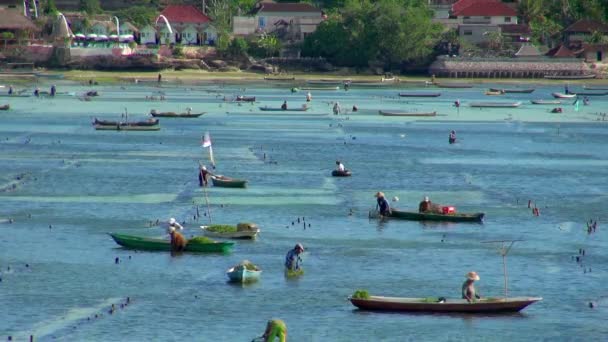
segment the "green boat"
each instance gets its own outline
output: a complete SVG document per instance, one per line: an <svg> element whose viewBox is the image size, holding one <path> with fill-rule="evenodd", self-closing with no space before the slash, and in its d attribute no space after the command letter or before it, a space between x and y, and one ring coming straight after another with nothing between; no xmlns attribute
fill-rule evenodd
<svg viewBox="0 0 608 342"><path fill-rule="evenodd" d="M113 238L116 243L126 248L131 249L151 251L171 251L171 245L169 240L167 240L156 238L143 237L121 234L110 233L109 235ZM216 253L229 253L235 243L232 242L221 242L205 243L189 242L185 248L185 252Z"/></svg>
<svg viewBox="0 0 608 342"><path fill-rule="evenodd" d="M395 209L391 209L391 214L387 217L406 220L419 221L434 221L457 222L475 222L479 223L483 222L484 213L456 213L448 214L426 213L413 212L409 211L404 211ZM379 217L379 214L376 212L370 212L370 218Z"/></svg>
<svg viewBox="0 0 608 342"><path fill-rule="evenodd" d="M220 175L212 175L211 178L213 185L217 187L240 188L245 188L247 184L247 180L239 179L235 179L228 177Z"/></svg>

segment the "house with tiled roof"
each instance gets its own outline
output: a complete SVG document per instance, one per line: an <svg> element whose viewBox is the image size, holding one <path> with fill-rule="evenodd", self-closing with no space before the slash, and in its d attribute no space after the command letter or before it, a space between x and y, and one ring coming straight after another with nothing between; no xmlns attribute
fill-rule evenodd
<svg viewBox="0 0 608 342"><path fill-rule="evenodd" d="M40 30L29 18L24 15L22 9L8 8L0 8L0 33L9 32L13 34L17 38L19 37L32 39L39 34Z"/></svg>
<svg viewBox="0 0 608 342"><path fill-rule="evenodd" d="M212 20L198 8L192 5L168 5L160 14L168 20L169 26L162 18L158 20L155 27L157 36L154 39L158 38L160 44L171 43L169 44L180 43L186 45L213 45L217 39L217 31L212 24ZM148 36L149 28L144 28L141 33L143 40L144 32L146 32L146 40L141 42L144 44L148 42L153 38Z"/></svg>
<svg viewBox="0 0 608 342"><path fill-rule="evenodd" d="M567 43L572 44L584 42L596 32L598 32L604 36L604 37L608 38L608 24L593 20L581 19L568 27L563 31L565 40Z"/></svg>
<svg viewBox="0 0 608 342"><path fill-rule="evenodd" d="M558 58L574 58L576 57L576 53L572 50L562 44L559 45L549 50L545 55L549 57Z"/></svg>
<svg viewBox="0 0 608 342"><path fill-rule="evenodd" d="M242 16L234 17L233 24L233 33L236 35L245 35L264 32L277 34L283 40L299 41L315 31L317 27L324 19L324 15L321 10L308 3L288 3L284 2L278 3L266 0L258 2L252 11L246 16Z"/></svg>
<svg viewBox="0 0 608 342"><path fill-rule="evenodd" d="M449 15L451 20L458 24L458 28L459 36L473 43L481 43L487 41L488 34L492 32L498 32L509 31L508 25L518 25L517 11L513 6L499 0L459 0L452 5Z"/></svg>

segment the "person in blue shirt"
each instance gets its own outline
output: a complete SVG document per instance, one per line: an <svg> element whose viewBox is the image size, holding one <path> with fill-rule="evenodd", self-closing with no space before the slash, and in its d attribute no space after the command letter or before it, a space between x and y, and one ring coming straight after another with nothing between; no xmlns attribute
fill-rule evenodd
<svg viewBox="0 0 608 342"><path fill-rule="evenodd" d="M385 216L389 216L391 212L389 203L385 197L384 193L382 192L377 192L375 196L377 199L377 206L376 208L380 214L380 215Z"/></svg>
<svg viewBox="0 0 608 342"><path fill-rule="evenodd" d="M296 271L300 269L300 264L302 261L300 255L303 251L304 253L304 248L302 244L298 243L297 243L294 248L287 253L285 261L285 266L287 270Z"/></svg>

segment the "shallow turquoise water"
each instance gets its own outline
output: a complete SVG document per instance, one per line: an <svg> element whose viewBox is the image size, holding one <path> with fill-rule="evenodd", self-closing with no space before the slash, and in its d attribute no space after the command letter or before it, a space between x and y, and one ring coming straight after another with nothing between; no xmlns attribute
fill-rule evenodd
<svg viewBox="0 0 608 342"><path fill-rule="evenodd" d="M545 98L562 86L538 87L535 93L488 99L481 88L441 90L443 96L432 100L398 100L397 89L352 89L347 92L313 92L312 110L305 114L261 113L259 105L279 106L285 98L293 107L302 105L305 94L265 85L211 85L150 87L125 85L95 87L103 94L89 103L72 98L44 99L5 99L13 109L0 114L0 191L0 304L0 339L10 335L21 341L33 334L37 340L99 341L190 340L248 341L262 333L267 319L278 316L286 321L291 341L370 341L603 340L607 334L607 240L605 232L608 163L606 122L598 122L595 113L607 110L608 100L595 97L577 113L569 103L561 117L546 113L552 107L528 105L530 99ZM197 162L207 158L199 143L205 130L211 133L219 173L250 180L249 189L208 188L213 222L256 221L263 229L257 242L238 242L232 255L180 255L127 251L118 247L106 233L111 231L160 237L164 231L148 222L173 217L186 222L187 235L199 234L198 225L209 222L205 216L193 222L197 204L202 214L205 201L196 177ZM482 276L477 288L483 295L497 297L503 293L502 260L495 245L480 241L521 238L508 255L509 289L512 296L541 296L545 300L515 315L497 316L385 314L357 311L345 298L360 287L378 295L420 297L435 296L458 297L464 274L474 269ZM378 191L401 198L396 207L413 209L425 194L437 202L456 205L458 211L485 211L485 224L426 224L402 221L377 222L366 217L374 202L373 194ZM130 118L143 118L150 109L180 111L188 107L208 113L197 119L161 119L161 132L94 132L92 118L118 119L126 107ZM252 260L264 270L261 282L244 287L227 284L224 271L242 259ZM283 256L298 241L307 247L304 263L306 273L300 280L285 280L282 268ZM377 109L436 110L443 116L424 120L379 117ZM473 110L466 107L467 101L525 101L520 109ZM222 103L223 97L239 93L258 96L259 104ZM348 179L328 177L337 158L356 174ZM357 104L362 111L345 116L330 115L331 102L338 99L345 109ZM599 230L590 236L584 231L586 220L599 219ZM132 303L109 316L109 305L123 303L128 296ZM526 204L531 199L541 208L541 217L534 217ZM62 81L58 90L83 92L77 85ZM447 145L448 131L456 129L460 143ZM161 89L168 101L145 101ZM457 97L464 104L458 114L450 105ZM572 261L582 247L586 253L581 264ZM311 224L304 229L298 217Z"/></svg>

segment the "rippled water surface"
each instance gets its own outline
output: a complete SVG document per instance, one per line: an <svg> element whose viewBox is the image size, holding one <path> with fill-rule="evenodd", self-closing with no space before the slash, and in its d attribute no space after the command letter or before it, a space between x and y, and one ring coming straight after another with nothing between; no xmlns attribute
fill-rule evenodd
<svg viewBox="0 0 608 342"><path fill-rule="evenodd" d="M10 103L12 110L0 113L0 338L79 341L167 341L171 340L248 341L262 334L267 319L278 316L287 322L290 341L504 341L543 340L601 341L608 335L607 249L606 226L608 181L607 122L598 121L598 112L607 112L608 100L598 96L577 112L568 99L562 115L548 113L552 106L531 106L529 99L548 98L562 86L538 86L534 93L489 98L482 89L439 89L443 96L430 99L401 99L396 96L404 87L315 92L308 113L263 113L258 106L279 106L284 99L294 108L304 103L305 92L291 94L289 85L138 85L94 86L102 95L87 103L72 96L50 99L0 97L0 104ZM205 197L196 177L198 161L207 162L206 151L199 146L204 131L211 132L218 173L249 180L248 189L208 188L212 220L219 223L256 222L263 230L256 242L238 242L230 255L208 255L137 252L119 248L106 233L115 232L160 237L164 231L149 222L173 217L186 222L186 235L200 235L199 225L210 221L206 215L195 220L196 212L206 212ZM410 297L458 297L465 273L475 269L482 277L476 286L483 296L498 297L504 293L503 267L497 244L482 241L519 239L507 257L510 296L539 296L545 299L516 315L491 316L369 313L355 309L346 299L357 289L367 289L371 294ZM453 205L461 212L486 212L485 224L448 224L368 220L376 190L400 199L393 206L413 210L425 194L435 202ZM160 132L95 131L90 124L94 117L118 120L126 108L132 120L144 118L151 109L181 112L187 107L208 113L196 119L162 119ZM262 281L248 286L228 285L225 270L246 258L263 268ZM297 241L305 244L304 267L307 273L298 280L285 280L282 267L284 255ZM425 119L378 116L378 109L437 111L439 116ZM471 109L469 101L523 101L521 108ZM350 179L329 177L337 158L355 173ZM241 105L222 101L237 94L255 95L258 103ZM344 109L357 105L361 111L337 116L331 114L331 102L338 100ZM60 81L58 90L79 93L93 88ZM585 221L598 219L597 233L587 235ZM447 144L449 130L457 130L458 144ZM166 101L147 101L146 96L160 96L163 91ZM540 208L540 217L533 216L528 201ZM458 112L451 104L458 98L463 104ZM118 308L112 316L107 311L113 303ZM130 304L120 308L128 296Z"/></svg>

